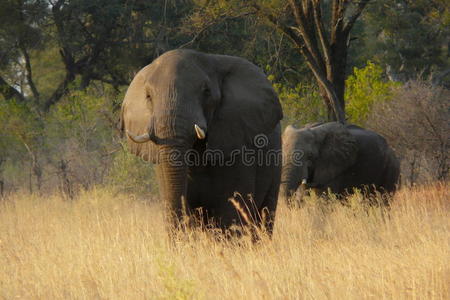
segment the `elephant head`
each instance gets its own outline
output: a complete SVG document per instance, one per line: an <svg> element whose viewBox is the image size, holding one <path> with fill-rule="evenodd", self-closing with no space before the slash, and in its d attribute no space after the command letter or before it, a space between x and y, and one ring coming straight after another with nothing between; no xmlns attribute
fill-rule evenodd
<svg viewBox="0 0 450 300"><path fill-rule="evenodd" d="M162 195L173 217L179 218L182 211L182 198L186 196L188 167L183 155L188 150L194 148L221 150L225 157L234 149L239 149L244 145L250 143L257 134L271 132L282 117L281 107L277 97L270 84L261 70L244 59L230 56L205 54L189 50L173 50L164 54L138 72L128 88L122 107L122 127L128 134L128 144L131 151L145 160L158 164L158 178Z"/></svg>
<svg viewBox="0 0 450 300"><path fill-rule="evenodd" d="M358 147L355 139L345 127L345 126L337 122L331 122L323 124L316 124L300 129L295 128L289 125L285 130L282 137L283 143L283 162L280 192L280 196L284 201L288 201L295 193L299 189L297 196L301 194L301 190L307 187L315 187L320 188L324 186L356 162L357 157Z"/></svg>

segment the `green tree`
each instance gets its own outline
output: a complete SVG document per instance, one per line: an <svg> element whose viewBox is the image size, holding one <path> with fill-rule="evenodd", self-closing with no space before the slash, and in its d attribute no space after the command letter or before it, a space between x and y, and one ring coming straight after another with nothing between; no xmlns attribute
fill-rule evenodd
<svg viewBox="0 0 450 300"><path fill-rule="evenodd" d="M349 121L352 123L364 126L367 119L371 112L371 109L374 104L390 100L393 94L393 87L398 86L399 84L385 79L383 78L384 70L379 66L369 61L365 67L360 69L355 67L353 71L353 75L350 75L346 81L346 92L345 97L347 104L347 113Z"/></svg>
<svg viewBox="0 0 450 300"><path fill-rule="evenodd" d="M0 3L0 92L6 100L14 98L19 101L24 101L26 96L29 94L38 99L39 95L33 80L31 63L29 54L32 49L39 49L42 45L45 38L45 34L42 26L45 21L46 15L46 1L34 0L35 1L19 0L5 0Z"/></svg>
<svg viewBox="0 0 450 300"><path fill-rule="evenodd" d="M55 28L55 35L66 72L64 79L50 97L43 104L46 111L67 92L69 86L79 75L80 79L80 89L87 87L92 80L98 80L118 87L129 83L132 72L151 61L156 52L164 50L164 46L168 41L166 32L173 20L168 14L175 11L166 6L167 2L157 1L144 2L146 1L129 2L122 0L99 0L95 1L85 0L58 0L51 4L51 18Z"/></svg>
<svg viewBox="0 0 450 300"><path fill-rule="evenodd" d="M196 6L185 20L182 28L186 35L193 38L181 46L196 49L200 51L244 57L261 67L266 73L272 76L275 82L281 82L294 86L301 80L310 81L308 69L301 56L293 47L289 39L274 27L269 25L259 16L252 13L245 9L235 10L230 2L224 1L218 3L194 0Z"/></svg>
<svg viewBox="0 0 450 300"><path fill-rule="evenodd" d="M294 125L301 127L306 124L323 121L323 122L327 121L327 112L325 108L322 104L322 99L318 90L314 85L306 83L300 83L293 87L286 84L274 83L273 86L278 95L283 108L283 112L284 116L282 122L283 127L290 125ZM273 76L269 76L269 79L273 79Z"/></svg>
<svg viewBox="0 0 450 300"><path fill-rule="evenodd" d="M113 103L103 94L96 91L92 87L84 91L72 91L67 95L56 105L52 107L46 118L45 136L48 161L56 171L67 177L65 185L66 191L71 191L78 185L88 188L94 184L102 182L103 178L107 172L110 158L109 153L115 149L113 138L112 125L109 120L113 119L112 108ZM69 181L70 187L66 182Z"/></svg>
<svg viewBox="0 0 450 300"><path fill-rule="evenodd" d="M391 79L405 82L410 79L415 79L419 76L433 76L434 83L450 83L450 49L449 45L450 29L450 8L448 0L382 0L373 2L369 7L364 17L364 31L363 40L365 51L362 56L365 60L369 59L377 62L387 68L388 75Z"/></svg>
<svg viewBox="0 0 450 300"><path fill-rule="evenodd" d="M153 165L137 157L128 151L126 145L123 144L114 154L107 174L105 183L110 186L114 190L120 192L124 192L128 194L141 195L147 195L150 191L156 195L158 193L156 176L154 170Z"/></svg>
<svg viewBox="0 0 450 300"><path fill-rule="evenodd" d="M83 90L93 81L99 81L110 84L116 88L128 84L136 71L162 53L168 50L186 43L188 39L179 27L191 5L185 1L138 1L116 0L64 0L46 1L42 0L16 1L6 0L0 7L0 54L2 58L0 65L0 93L7 99L15 98L21 101L29 100L46 112L72 88ZM45 97L41 97L41 92L35 82L34 63L40 64L36 59L33 63L31 59L41 57L39 50L44 52L44 57L51 53L61 74L59 80L53 83L52 92L45 91ZM34 50L33 56L29 53Z"/></svg>
<svg viewBox="0 0 450 300"><path fill-rule="evenodd" d="M43 125L41 120L35 112L25 103L12 100L10 101L0 101L0 158L4 161L12 161L14 172L20 172L26 169L22 174L29 179L28 184L29 191L33 192L33 176L36 180L37 189L40 190L42 186L43 173L42 166L42 158L39 150L43 148L44 141L43 138ZM29 162L29 169L23 162Z"/></svg>
<svg viewBox="0 0 450 300"><path fill-rule="evenodd" d="M370 0L355 1L335 0L330 1L306 0L275 1L217 1L199 1L200 10L221 10L229 16L246 14L259 16L281 32L290 40L292 44L303 57L317 82L328 111L329 119L345 122L345 104L344 100L345 82L350 33L356 21Z"/></svg>

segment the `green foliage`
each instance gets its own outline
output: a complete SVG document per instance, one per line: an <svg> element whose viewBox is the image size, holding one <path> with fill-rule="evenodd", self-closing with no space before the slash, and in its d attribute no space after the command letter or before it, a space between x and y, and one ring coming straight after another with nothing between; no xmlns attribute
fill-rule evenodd
<svg viewBox="0 0 450 300"><path fill-rule="evenodd" d="M128 194L141 195L147 195L151 194L155 195L158 193L157 186L156 176L153 165L144 161L128 151L125 144L122 144L122 146L119 150L115 152L112 160L110 169L106 178L106 183L114 190L118 192L123 192Z"/></svg>
<svg viewBox="0 0 450 300"><path fill-rule="evenodd" d="M392 88L400 84L390 81L383 80L383 69L379 66L369 61L365 67L360 69L354 68L354 74L348 77L346 81L346 90L345 95L346 105L346 109L349 121L354 124L363 125L367 119L371 111L372 106L376 103L390 100L392 97Z"/></svg>
<svg viewBox="0 0 450 300"><path fill-rule="evenodd" d="M36 159L35 152L42 148L44 140L42 136L44 123L37 113L26 103L19 103L14 100L4 101L0 99L0 181L6 182L6 184L11 183L19 187L23 187L26 183L27 177L25 172L31 171L29 163L33 161L36 167Z"/></svg>
<svg viewBox="0 0 450 300"><path fill-rule="evenodd" d="M113 125L110 120L114 119L112 104L104 90L101 94L93 88L83 91L73 91L51 109L47 116L45 136L47 153L47 161L60 173L67 173L69 183L63 184L70 185L70 189L75 190L80 186L87 189L96 184L102 183L109 168L111 158L109 153L115 148L112 129Z"/></svg>
<svg viewBox="0 0 450 300"><path fill-rule="evenodd" d="M30 54L31 64L33 68L33 80L40 94L40 99L46 99L51 96L55 89L61 82L65 75L64 63L62 63L58 48L54 42L50 42L45 45L45 48L31 51Z"/></svg>
<svg viewBox="0 0 450 300"><path fill-rule="evenodd" d="M300 83L293 87L278 83L273 84L276 93L277 92L282 105L284 117L282 123L284 127L288 125L295 125L300 127L308 123L326 121L327 114L321 97L316 87L310 84L304 84ZM269 80L273 80L273 77L269 75Z"/></svg>
<svg viewBox="0 0 450 300"><path fill-rule="evenodd" d="M76 91L71 93L64 100L53 107L47 121L47 138L52 147L50 147L52 152L51 158L53 161L64 160L70 161L72 168L93 183L105 183L117 191L132 193L136 195L147 195L151 192L156 192L154 174L152 165L144 162L126 150L126 146L116 142L112 130L113 125L109 120L117 119L112 113L114 104L106 96L101 97L91 89L87 91Z"/></svg>
<svg viewBox="0 0 450 300"><path fill-rule="evenodd" d="M51 189L60 188L65 191L76 191L81 188L89 189L97 184L105 184L117 191L130 192L139 196L157 192L154 173L152 165L144 162L130 153L118 142L113 121L117 119L117 99L122 99L124 94L118 94L113 90L102 85L97 85L84 90L78 90L71 92L55 105L45 116L40 116L28 103L19 103L13 100L8 101L0 100L0 162L0 180L4 180L8 187L27 185L31 192L36 177L39 189L43 184L45 189Z"/></svg>
<svg viewBox="0 0 450 300"><path fill-rule="evenodd" d="M218 0L214 1L195 0L192 12L183 24L182 30L187 36L191 36L195 38L186 46L205 52L241 56L261 67L266 73L274 76L274 81L288 83L295 86L301 80L307 77L307 67L298 51L292 47L291 41L264 19L254 14L254 10L249 2L233 0L229 1ZM283 1L272 1L257 1L276 15L281 14L284 6Z"/></svg>
<svg viewBox="0 0 450 300"><path fill-rule="evenodd" d="M97 79L112 82L116 85L123 85L129 82L132 73L149 63L154 58L166 51L178 47L189 39L183 35L180 24L189 13L190 1L141 1L137 3L121 0L69 0L57 9L52 9L51 19L62 22L57 31L60 47L68 50L66 56L71 55L71 57L80 68L73 71L87 79Z"/></svg>
<svg viewBox="0 0 450 300"><path fill-rule="evenodd" d="M31 145L42 136L42 123L37 114L25 103L19 103L13 100L10 101L0 101L0 152L5 156L12 155L16 155L18 151L25 151L24 145Z"/></svg>
<svg viewBox="0 0 450 300"><path fill-rule="evenodd" d="M106 99L106 97L100 97L88 91L73 91L65 99L51 110L47 119L47 130L49 138L55 138L59 139L66 138L75 138L77 142L87 147L94 145L99 145L106 142L110 137L110 125L108 121L108 117L111 113L112 109L111 104Z"/></svg>
<svg viewBox="0 0 450 300"><path fill-rule="evenodd" d="M107 167L108 157L106 156L111 147L112 142L111 129L111 125L108 121L108 116L112 110L105 97L99 97L87 91L76 91L71 93L55 106L51 110L47 118L46 137L48 152L48 158L51 163L58 168L62 161L67 162L76 180L86 188L95 183L99 182Z"/></svg>
<svg viewBox="0 0 450 300"><path fill-rule="evenodd" d="M410 79L416 79L418 75L427 75L447 69L450 65L448 42L450 31L450 17L448 0L417 0L413 1L395 0L377 0L368 5L368 10L364 17L365 33L361 36L364 42L362 46L365 51L361 52L361 56L391 67L393 72L403 81Z"/></svg>
<svg viewBox="0 0 450 300"><path fill-rule="evenodd" d="M256 13L251 1L225 0L210 1L206 0L176 1L72 0L49 2L45 0L21 1L4 0L0 4L0 161L5 161L0 174L9 186L19 186L31 176L30 165L34 162L35 173L43 172L47 186L54 186L61 177L60 162L67 162L67 179L71 184L89 187L93 184L106 183L121 190L147 194L155 191L155 180L152 166L131 155L122 148L114 130L118 109L123 97L118 91L130 81L136 71L167 50L181 47L195 49L206 52L242 56L259 66L267 73L279 95L284 111L283 127L288 124L302 125L327 120L327 112L317 88L311 84L313 76L292 42L277 30L267 19ZM398 80L406 80L421 75L438 75L450 67L448 39L450 20L449 0L380 0L371 2L353 29L347 64L359 66L347 80L346 105L350 123L365 124L374 104L392 99L391 88L397 84L384 79L382 68L389 67ZM281 22L292 26L293 20L283 0L259 0L255 2ZM54 94L54 105L47 111L44 106ZM323 1L324 11L328 12L331 1ZM440 79L441 83L448 84L448 76ZM362 67L367 60L375 62ZM323 17L327 21L331 16L326 13ZM9 99L15 96L19 102Z"/></svg>
<svg viewBox="0 0 450 300"><path fill-rule="evenodd" d="M16 60L20 52L27 48L39 48L44 37L43 30L43 23L45 18L47 2L42 0L28 1L1 0L0 5L0 67L2 68L12 61Z"/></svg>

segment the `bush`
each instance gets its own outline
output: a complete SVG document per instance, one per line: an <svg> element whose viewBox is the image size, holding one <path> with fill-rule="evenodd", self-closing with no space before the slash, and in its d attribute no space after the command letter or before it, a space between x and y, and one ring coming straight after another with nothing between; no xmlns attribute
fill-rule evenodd
<svg viewBox="0 0 450 300"><path fill-rule="evenodd" d="M53 107L46 119L45 137L46 141L46 154L49 170L58 176L49 179L53 185L57 186L72 197L74 192L80 188L89 189L94 185L103 183L104 177L108 170L111 158L109 154L116 146L114 140L114 135L111 129L112 109L112 104L105 95L97 93L94 89L85 91L75 91L66 96L63 100Z"/></svg>
<svg viewBox="0 0 450 300"><path fill-rule="evenodd" d="M391 81L387 81L383 79L383 69L379 66L369 61L365 67L360 69L355 67L353 71L355 73L349 76L346 82L345 101L346 99L346 110L349 122L363 126L364 126L374 104L392 100L393 87L399 86L401 84Z"/></svg>
<svg viewBox="0 0 450 300"><path fill-rule="evenodd" d="M20 103L13 100L7 101L0 101L0 193L7 189L8 184L14 190L18 188L27 186L31 193L35 180L38 191L42 185L42 163L38 151L44 145L43 132L44 125L42 120L33 108L25 102Z"/></svg>
<svg viewBox="0 0 450 300"><path fill-rule="evenodd" d="M284 127L288 125L294 125L301 127L307 123L318 122L327 120L327 114L326 109L323 104L323 100L316 87L310 84L304 84L300 83L294 87L290 87L276 82L273 86L278 95L283 108L284 117L282 123Z"/></svg>
<svg viewBox="0 0 450 300"><path fill-rule="evenodd" d="M117 111L116 99L121 99L122 95L98 84L94 84L85 91L73 91L52 107L51 111L44 116L34 107L27 102L18 103L13 100L0 102L0 196L6 192L23 188L31 192L46 192L61 191L72 199L79 189L87 190L96 185L105 184L121 191L134 191L148 195L149 191L154 191L153 168L147 165L124 150L117 133L114 129Z"/></svg>
<svg viewBox="0 0 450 300"><path fill-rule="evenodd" d="M418 80L408 82L403 86L396 88L393 93L392 101L375 103L367 122L369 127L383 135L395 150L402 162L402 180L412 184L418 182L437 180L447 181L449 173L449 159L448 155L450 146L449 103L450 92L442 87L434 86L429 82Z"/></svg>
<svg viewBox="0 0 450 300"><path fill-rule="evenodd" d="M367 119L374 104L391 100L393 92L393 88L397 87L401 84L383 79L383 69L379 66L369 61L365 67L360 69L354 67L354 74L350 76L346 81L346 91L345 95L346 103L346 110L349 122L364 126ZM279 83L274 83L273 86L278 95L282 105L284 116L283 125L293 124L301 127L307 123L322 122L327 122L327 112L322 98L316 86L310 84L300 83L294 87L290 87ZM274 79L269 76L269 80Z"/></svg>
<svg viewBox="0 0 450 300"><path fill-rule="evenodd" d="M147 195L152 194L157 195L158 192L156 178L153 165L132 154L126 149L126 145L122 144L122 147L114 155L109 172L106 178L106 182L111 188L117 192L123 192L128 194L141 195Z"/></svg>

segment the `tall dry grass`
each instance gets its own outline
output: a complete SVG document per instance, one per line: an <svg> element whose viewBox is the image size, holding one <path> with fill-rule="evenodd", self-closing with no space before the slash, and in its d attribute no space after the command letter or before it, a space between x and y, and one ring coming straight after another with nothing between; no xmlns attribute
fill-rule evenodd
<svg viewBox="0 0 450 300"><path fill-rule="evenodd" d="M358 204L347 207L336 204L325 206L310 202L303 208L290 210L281 202L273 240L254 245L246 238L239 241L216 242L208 234L192 231L179 239L175 247L170 246L165 232L160 204L145 204L133 198L99 189L84 193L75 201L64 201L60 196L42 197L17 194L3 200L0 206L0 298L45 299L61 298L92 299L180 299L191 298L198 299L389 299L450 299L449 202L450 196L448 185L435 186L401 190L396 196L390 213L384 215L380 209L363 210Z"/></svg>

